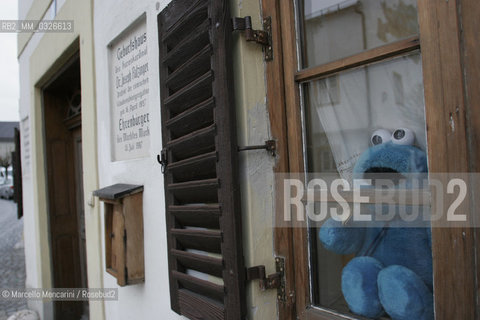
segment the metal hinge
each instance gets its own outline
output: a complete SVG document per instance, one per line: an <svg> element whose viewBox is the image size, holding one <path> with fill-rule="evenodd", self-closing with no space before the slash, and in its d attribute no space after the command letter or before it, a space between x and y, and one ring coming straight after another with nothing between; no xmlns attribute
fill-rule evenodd
<svg viewBox="0 0 480 320"><path fill-rule="evenodd" d="M254 41L262 45L263 47L265 59L267 61L271 61L273 58L272 35L271 28L271 17L267 17L263 19L263 26L264 30L253 30L252 25L251 16L247 16L243 18L238 17L232 18L233 30L236 31L244 31L246 40L249 41Z"/></svg>
<svg viewBox="0 0 480 320"><path fill-rule="evenodd" d="M277 289L277 299L284 302L286 301L285 288L285 262L284 258L280 257L275 257L276 273L266 276L265 266L263 265L247 268L247 281L259 280L259 284L260 290L264 291L268 289Z"/></svg>
<svg viewBox="0 0 480 320"><path fill-rule="evenodd" d="M161 153L157 155L157 159L158 163L161 165L161 172L164 173L165 173L166 168L168 164L167 151L167 149L162 149Z"/></svg>

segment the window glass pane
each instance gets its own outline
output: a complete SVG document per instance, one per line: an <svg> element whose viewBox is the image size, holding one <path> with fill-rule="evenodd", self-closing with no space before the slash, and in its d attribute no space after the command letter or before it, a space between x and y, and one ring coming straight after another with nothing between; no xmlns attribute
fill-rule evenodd
<svg viewBox="0 0 480 320"><path fill-rule="evenodd" d="M342 178L350 180L353 167L359 155L371 145L370 139L372 134L376 129L383 128L391 131L397 128L406 127L414 131L415 135L415 142L422 150L426 150L425 119L421 56L417 52L387 61L359 68L304 84L306 112L309 167L309 172L327 172L338 171Z"/></svg>
<svg viewBox="0 0 480 320"><path fill-rule="evenodd" d="M418 34L418 26L416 0L299 0L299 9L303 14L302 24L303 30L303 67L311 67L340 59L370 49L413 36Z"/></svg>
<svg viewBox="0 0 480 320"><path fill-rule="evenodd" d="M396 129L403 128L409 129L415 134L412 146L426 152L426 133L421 58L420 52L416 51L406 55L378 63L347 71L322 79L305 83L303 87L305 103L306 145L307 168L310 173L333 173L351 183L354 166L362 153L373 145L371 138L373 133L380 128L389 131L388 140ZM326 248L318 236L320 228L312 227L310 231L311 238L310 242L311 264L312 296L314 305L345 313L351 312L342 292L341 281L344 268L356 254L342 255ZM426 264L431 266L431 258L428 254L420 259L426 259Z"/></svg>

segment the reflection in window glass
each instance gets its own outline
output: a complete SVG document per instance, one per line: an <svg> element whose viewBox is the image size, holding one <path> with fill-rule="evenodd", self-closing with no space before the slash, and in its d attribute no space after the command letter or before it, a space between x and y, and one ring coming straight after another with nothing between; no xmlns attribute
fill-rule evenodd
<svg viewBox="0 0 480 320"><path fill-rule="evenodd" d="M416 0L299 0L299 6L303 16L303 23L304 67L310 67L326 63L406 38L418 34L418 29Z"/></svg>
<svg viewBox="0 0 480 320"><path fill-rule="evenodd" d="M398 128L410 128L415 134L414 145L426 152L426 137L423 90L421 56L418 51L398 58L340 73L329 77L304 84L307 167L309 172L326 173L337 173L341 177L351 182L353 168L360 154L371 146L371 135L377 129L386 129L392 132ZM313 293L313 304L345 313L349 311L341 290L341 280L342 270L354 255L339 255L325 249L317 237L318 229L312 229L311 253Z"/></svg>

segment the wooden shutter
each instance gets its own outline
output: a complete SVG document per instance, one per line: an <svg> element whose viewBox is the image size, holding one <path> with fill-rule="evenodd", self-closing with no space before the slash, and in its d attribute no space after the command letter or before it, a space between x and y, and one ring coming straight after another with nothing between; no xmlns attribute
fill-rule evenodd
<svg viewBox="0 0 480 320"><path fill-rule="evenodd" d="M243 259L241 231L241 216L237 167L237 152L230 44L231 40L231 20L227 6L228 0L174 0L158 16L162 130L164 151L168 164L165 169L165 194L171 306L174 311L193 319L243 319L245 314L244 290L245 272ZM200 271L202 276L194 275L189 270Z"/></svg>
<svg viewBox="0 0 480 320"><path fill-rule="evenodd" d="M23 215L23 198L22 181L21 158L20 132L20 131L17 127L14 130L15 150L12 154L12 167L13 171L14 191L14 202L17 203L17 218L20 219Z"/></svg>

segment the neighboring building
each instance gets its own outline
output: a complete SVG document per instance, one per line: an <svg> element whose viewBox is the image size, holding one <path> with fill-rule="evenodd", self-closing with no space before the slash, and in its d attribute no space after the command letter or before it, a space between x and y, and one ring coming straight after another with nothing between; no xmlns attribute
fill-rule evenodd
<svg viewBox="0 0 480 320"><path fill-rule="evenodd" d="M479 172L479 96L480 40L477 26L480 9L478 0L324 0L137 0L76 1L72 0L19 0L19 20L56 20L65 29L73 21L71 32L19 33L18 40L25 252L28 288L118 288L118 301L96 300L77 302L31 300L27 303L45 319L182 319L182 315L191 319L327 319L354 318L341 292L341 270L353 257L328 252L317 239L318 227L289 221L283 204L285 174L299 173L303 180L309 172L337 174L348 181L359 154L369 146L374 129L410 128L415 135L416 146L427 152L430 172ZM477 229L463 228L432 228L435 318L439 319L472 319L479 315ZM233 31L231 18L251 16L253 29L271 28L271 43L265 34ZM262 269L246 269L264 265L266 276L279 272L279 288L260 290L259 285ZM469 218L476 219L475 188L466 195L471 209L465 211ZM273 139L274 152L257 147ZM233 23L239 29L248 25L248 18ZM427 206L439 210L434 194ZM248 34L253 39L266 39L263 44L245 40Z"/></svg>
<svg viewBox="0 0 480 320"><path fill-rule="evenodd" d="M0 158L6 158L11 159L11 152L15 151L14 133L14 129L19 127L19 122L0 122Z"/></svg>

